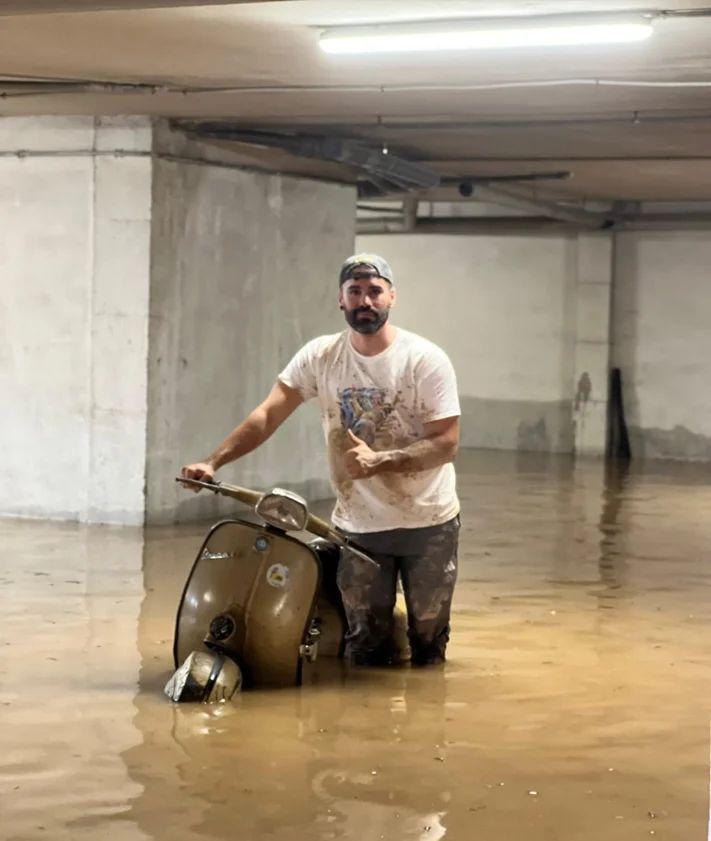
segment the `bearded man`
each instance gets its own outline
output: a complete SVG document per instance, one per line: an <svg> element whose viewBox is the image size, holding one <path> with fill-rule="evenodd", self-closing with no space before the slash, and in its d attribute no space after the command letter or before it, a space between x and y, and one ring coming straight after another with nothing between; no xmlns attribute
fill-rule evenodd
<svg viewBox="0 0 711 841"><path fill-rule="evenodd" d="M413 666L443 663L449 637L451 602L457 574L459 511L453 462L458 448L460 411L455 374L447 355L432 342L391 324L388 317L397 297L391 268L382 257L372 254L357 254L344 261L338 277L338 302L349 327L344 332L315 338L300 349L279 376L268 397L204 461L182 467L182 477L210 481L218 469L259 447L305 400L318 399L336 499L332 520L335 527L369 552L377 562L376 567L344 549L337 572L347 618L346 657L353 665L386 665L393 661L393 612L399 575L408 611L408 632Z"/></svg>

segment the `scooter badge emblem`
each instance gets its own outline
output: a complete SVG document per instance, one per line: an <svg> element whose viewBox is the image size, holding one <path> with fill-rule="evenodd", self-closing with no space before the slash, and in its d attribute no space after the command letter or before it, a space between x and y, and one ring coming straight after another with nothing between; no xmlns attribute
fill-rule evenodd
<svg viewBox="0 0 711 841"><path fill-rule="evenodd" d="M230 559L234 557L234 553L222 552L212 552L207 549L204 549L201 558L205 560L226 560Z"/></svg>
<svg viewBox="0 0 711 841"><path fill-rule="evenodd" d="M269 567L266 573L266 579L269 585L276 588L281 588L285 587L288 581L289 573L289 569L285 565L276 563Z"/></svg>

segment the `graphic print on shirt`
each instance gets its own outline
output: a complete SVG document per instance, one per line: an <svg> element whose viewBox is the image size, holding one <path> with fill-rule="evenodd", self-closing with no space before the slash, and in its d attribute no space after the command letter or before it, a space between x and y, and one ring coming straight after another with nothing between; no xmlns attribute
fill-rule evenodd
<svg viewBox="0 0 711 841"><path fill-rule="evenodd" d="M385 389L376 387L348 387L338 391L338 401L340 409L341 425L344 430L350 430L359 438L372 447L376 444L376 439L379 433L383 432L388 418L394 408L393 404L387 399L387 393Z"/></svg>

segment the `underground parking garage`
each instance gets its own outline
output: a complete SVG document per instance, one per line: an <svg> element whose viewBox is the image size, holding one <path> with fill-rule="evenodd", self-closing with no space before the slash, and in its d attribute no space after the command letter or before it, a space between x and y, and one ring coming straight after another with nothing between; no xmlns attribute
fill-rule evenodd
<svg viewBox="0 0 711 841"><path fill-rule="evenodd" d="M703 838L709 833L708 591L711 544L711 298L707 285L711 258L711 4L610 2L269 2L0 0L0 377L3 386L0 599L0 787L3 839L301 839L506 841L521 834L542 841ZM386 568L398 582L387 658L363 662L351 656L358 623L394 609L368 593L356 611L352 594ZM415 581L446 542L451 609L436 580ZM437 657L422 657L422 633L446 601Z"/></svg>

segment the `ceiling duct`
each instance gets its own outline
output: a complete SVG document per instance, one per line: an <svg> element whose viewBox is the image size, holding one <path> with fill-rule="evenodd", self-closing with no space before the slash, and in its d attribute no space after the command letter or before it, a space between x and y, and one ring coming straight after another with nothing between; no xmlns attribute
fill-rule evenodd
<svg viewBox="0 0 711 841"><path fill-rule="evenodd" d="M331 136L290 134L241 129L223 122L195 122L175 121L175 126L197 137L224 140L280 149L296 156L335 162L355 168L362 177L359 187L359 196L374 196L430 189L439 186L441 180L439 174L428 167L388 153L386 149L376 149L355 141Z"/></svg>

